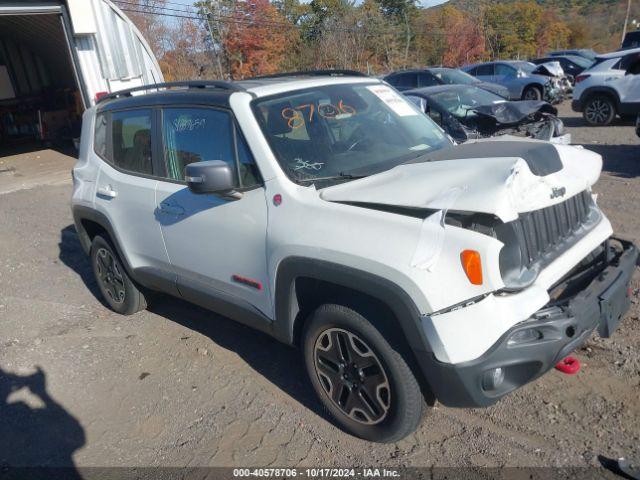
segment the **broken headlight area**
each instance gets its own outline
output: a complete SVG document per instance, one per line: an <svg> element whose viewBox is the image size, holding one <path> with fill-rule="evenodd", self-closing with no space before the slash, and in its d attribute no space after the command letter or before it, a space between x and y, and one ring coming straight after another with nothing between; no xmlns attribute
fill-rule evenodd
<svg viewBox="0 0 640 480"><path fill-rule="evenodd" d="M572 246L599 222L601 215L587 190L560 203L530 212L521 213L516 220L505 223L493 215L448 211L445 221L447 224L467 229L493 237L504 244L499 256L500 270L506 292L519 291L531 285L536 279L541 270Z"/></svg>
<svg viewBox="0 0 640 480"><path fill-rule="evenodd" d="M536 102L536 105L514 105L506 104L502 106L504 110L497 110L494 106L492 112L477 109L477 117L469 117L463 122L456 122L446 126L447 132L458 141L463 142L467 140L507 135L531 138L540 140L549 141L566 133L564 123L553 113L557 110L544 102ZM523 102L511 102L515 103L525 103Z"/></svg>

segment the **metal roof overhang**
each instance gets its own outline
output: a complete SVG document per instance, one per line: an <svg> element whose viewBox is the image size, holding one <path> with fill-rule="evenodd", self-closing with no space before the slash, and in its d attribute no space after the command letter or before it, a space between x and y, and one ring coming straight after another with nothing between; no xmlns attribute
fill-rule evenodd
<svg viewBox="0 0 640 480"><path fill-rule="evenodd" d="M37 14L54 14L62 12L62 4L59 2L49 2L44 1L40 2L14 2L7 4L0 5L0 15L14 15Z"/></svg>

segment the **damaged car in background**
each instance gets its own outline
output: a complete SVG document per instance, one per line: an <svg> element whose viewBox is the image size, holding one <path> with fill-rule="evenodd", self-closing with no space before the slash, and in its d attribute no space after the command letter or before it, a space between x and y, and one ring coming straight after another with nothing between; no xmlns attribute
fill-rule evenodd
<svg viewBox="0 0 640 480"><path fill-rule="evenodd" d="M550 103L560 103L564 97L562 90L557 83L548 72L537 73L538 66L526 61L497 61L492 62L470 65L460 69L485 82L492 82L508 87L510 100L544 100Z"/></svg>
<svg viewBox="0 0 640 480"><path fill-rule="evenodd" d="M573 76L567 75L559 61L547 61L549 62L536 63L537 67L532 72L537 75L549 76L552 88L560 93L554 103L559 103L573 91L573 87L575 83L575 79Z"/></svg>
<svg viewBox="0 0 640 480"><path fill-rule="evenodd" d="M480 88L464 85L444 85L442 86L416 89L403 92L410 100L439 125L458 143L463 143L469 140L506 135L518 136L564 144L571 144L571 134L566 132L563 122L557 116L557 109L545 101L506 101L499 96Z"/></svg>

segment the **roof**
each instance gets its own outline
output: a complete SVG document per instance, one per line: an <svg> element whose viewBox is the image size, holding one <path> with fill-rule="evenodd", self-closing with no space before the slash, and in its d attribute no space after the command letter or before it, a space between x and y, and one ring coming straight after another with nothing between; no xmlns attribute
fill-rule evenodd
<svg viewBox="0 0 640 480"><path fill-rule="evenodd" d="M335 76L331 75L325 76L317 74L307 75L298 73L288 76L278 76L257 78L234 82L214 81L203 81L177 82L144 86L113 93L98 101L98 109L102 111L126 108L172 104L201 104L228 107L230 96L235 93L247 93L254 97L260 97L320 86L329 85L355 83L379 83L380 79L364 76Z"/></svg>
<svg viewBox="0 0 640 480"><path fill-rule="evenodd" d="M636 48L634 48L625 50L621 50L608 53L600 55L598 55L597 59L609 59L622 57L627 55L630 54L640 53L640 47Z"/></svg>

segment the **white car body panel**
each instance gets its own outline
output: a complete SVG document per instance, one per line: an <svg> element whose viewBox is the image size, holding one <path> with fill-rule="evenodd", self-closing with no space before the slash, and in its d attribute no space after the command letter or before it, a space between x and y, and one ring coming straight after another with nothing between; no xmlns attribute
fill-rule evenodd
<svg viewBox="0 0 640 480"><path fill-rule="evenodd" d="M559 203L592 186L597 180L602 168L602 157L594 152L569 146L556 145L564 168L560 171L541 178L533 174L525 161L519 158L502 157L439 161L402 165L383 173L357 181L331 187L323 190L321 195L325 200L359 202L440 209L446 207L439 202L441 194L451 188L462 188L463 193L448 209L466 211L474 211L494 214L505 222L515 220L519 213L535 210ZM550 199L551 189L562 186L566 189L566 196ZM459 167L464 161L464 168Z"/></svg>
<svg viewBox="0 0 640 480"><path fill-rule="evenodd" d="M519 214L555 205L594 186L603 167L600 155L578 147L555 144L563 169L542 177L534 175L525 159L517 157L477 158L406 164L376 175L322 189L293 183L281 168L258 124L250 104L253 98L330 84L375 83L373 78L319 77L253 87L250 80L242 83L249 91L230 94L229 102L262 175L265 186L244 193L242 200L227 202L189 193L185 185L124 174L101 160L92 150L93 128L84 128L80 160L74 172L80 183L74 190L73 204L90 202L111 221L124 254L132 268L149 267L173 271L176 275L187 274L235 296L245 299L270 319L275 319L275 294L278 269L284 259L298 256L340 264L384 278L406 291L422 316L420 320L439 360L453 364L478 358L513 325L527 319L550 300L546 290L611 235L611 226L606 218L543 270L532 285L517 294L495 295L505 286L498 266L502 242L477 232L444 224L437 215L424 219L341 203L356 202L446 210L492 213L505 222L517 219ZM471 285L461 265L460 254L464 249L478 250L482 259L483 285ZM188 209L180 219L163 221L152 214L172 195L189 196ZM265 289L250 291L230 279L234 273L261 281ZM83 168L91 178L90 165L101 165L95 187L89 180L81 180ZM433 314L480 296L486 297L475 304L444 313ZM427 266L416 266L415 255L420 251L431 259ZM116 197L95 196L96 187L116 190ZM555 187L564 189L564 195L550 195ZM84 121L92 121L96 111L89 110ZM283 198L279 206L272 200L276 194ZM503 137L492 141L515 140Z"/></svg>

